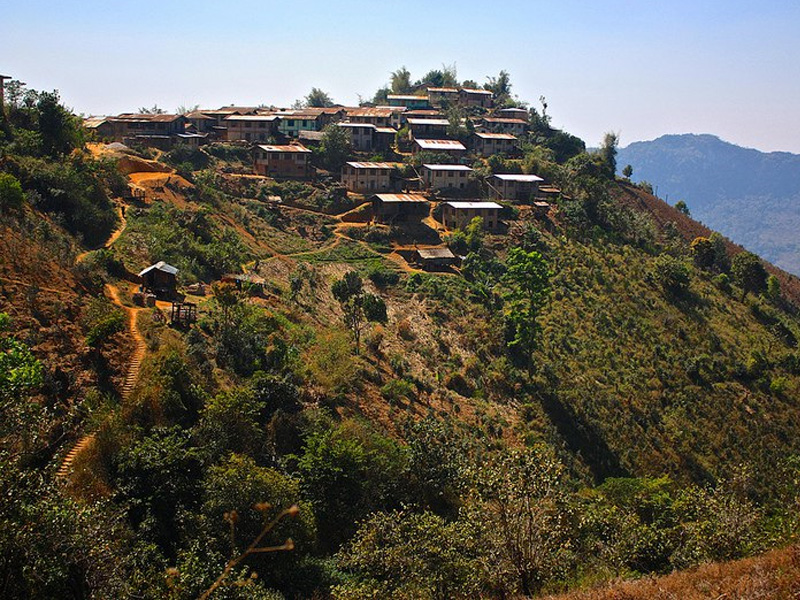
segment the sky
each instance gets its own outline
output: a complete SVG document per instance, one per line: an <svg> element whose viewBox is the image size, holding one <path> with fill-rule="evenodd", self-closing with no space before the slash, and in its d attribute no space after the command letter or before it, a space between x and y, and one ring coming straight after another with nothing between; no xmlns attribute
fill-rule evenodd
<svg viewBox="0 0 800 600"><path fill-rule="evenodd" d="M417 79L429 70L455 64L460 78L483 82L503 69L510 73L514 94L536 106L544 95L553 124L584 139L589 146L596 146L608 130L619 134L622 146L672 133L712 133L730 142L764 151L800 152L800 3L796 0L715 0L541 0L492 2L467 0L334 1L202 0L108 0L54 1L28 0L5 5L0 23L0 73L20 79L36 90L58 89L64 102L78 113L98 115L116 114L156 104L170 112L183 105L214 109L226 104L287 106L318 86L340 103L352 106L388 82L390 72L405 65Z"/></svg>

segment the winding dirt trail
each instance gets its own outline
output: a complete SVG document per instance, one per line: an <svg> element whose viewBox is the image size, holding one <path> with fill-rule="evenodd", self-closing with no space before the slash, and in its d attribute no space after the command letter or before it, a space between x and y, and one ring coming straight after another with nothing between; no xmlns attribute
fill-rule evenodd
<svg viewBox="0 0 800 600"><path fill-rule="evenodd" d="M107 249L119 238L126 228L127 222L124 216L124 211L121 204L117 209L118 216L120 220L120 225L110 236L103 245L96 248L87 250L79 254L76 258L76 263L80 263L92 252L101 249Z"/></svg>

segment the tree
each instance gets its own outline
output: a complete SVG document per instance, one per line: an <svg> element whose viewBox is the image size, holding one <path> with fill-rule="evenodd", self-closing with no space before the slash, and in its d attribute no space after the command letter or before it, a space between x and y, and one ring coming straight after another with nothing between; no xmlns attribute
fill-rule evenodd
<svg viewBox="0 0 800 600"><path fill-rule="evenodd" d="M319 88L313 87L310 92L305 98L303 102L305 107L325 108L334 106L334 102L328 94Z"/></svg>
<svg viewBox="0 0 800 600"><path fill-rule="evenodd" d="M319 152L323 165L330 171L339 171L350 156L352 148L350 135L346 129L335 124L329 124L324 128L319 148Z"/></svg>
<svg viewBox="0 0 800 600"><path fill-rule="evenodd" d="M367 292L363 288L363 282L359 274L354 271L350 271L340 280L335 281L332 287L332 292L344 312L344 318L346 326L352 332L356 345L356 353L360 354L360 342L362 330L365 321L386 321L386 311L385 304L381 298Z"/></svg>
<svg viewBox="0 0 800 600"><path fill-rule="evenodd" d="M78 123L77 117L61 105L58 91L51 92L43 92L39 94L37 108L39 115L39 131L42 137L42 148L45 153L52 156L66 154L83 143L81 129Z"/></svg>
<svg viewBox="0 0 800 600"><path fill-rule="evenodd" d="M144 107L140 107L138 110L140 114L151 114L155 115L160 114L165 114L166 111L158 106L159 105L155 104L151 108Z"/></svg>
<svg viewBox="0 0 800 600"><path fill-rule="evenodd" d="M607 132L605 135L599 151L606 172L606 176L610 179L614 179L616 172L616 158L619 139L618 134L611 132Z"/></svg>
<svg viewBox="0 0 800 600"><path fill-rule="evenodd" d="M402 66L401 68L391 73L390 80L390 89L392 94L408 94L412 91L411 74L405 66Z"/></svg>
<svg viewBox="0 0 800 600"><path fill-rule="evenodd" d="M702 236L696 238L691 242L690 247L694 263L698 268L709 269L713 267L715 263L715 250L714 245L710 239Z"/></svg>
<svg viewBox="0 0 800 600"><path fill-rule="evenodd" d="M686 216L690 216L690 212L688 206L684 200L680 200L675 203L674 207L677 211Z"/></svg>
<svg viewBox="0 0 800 600"><path fill-rule="evenodd" d="M539 329L537 318L549 294L549 280L551 273L544 257L538 251L528 251L518 247L510 249L506 262L507 271L502 279L508 288L505 297L507 304L506 319L510 326L508 346L510 350L517 352L529 359L536 345Z"/></svg>
<svg viewBox="0 0 800 600"><path fill-rule="evenodd" d="M21 208L24 200L24 194L20 182L13 175L6 173L0 173L0 211L11 210L15 210Z"/></svg>
<svg viewBox="0 0 800 600"><path fill-rule="evenodd" d="M655 261L652 272L652 275L665 291L675 295L679 295L685 293L689 287L690 278L689 269L684 261L668 254L661 254Z"/></svg>
<svg viewBox="0 0 800 600"><path fill-rule="evenodd" d="M631 165L629 164L624 167L624 168L622 172L623 176L627 179L630 179L633 173L633 169Z"/></svg>
<svg viewBox="0 0 800 600"><path fill-rule="evenodd" d="M767 273L760 259L755 254L745 251L734 256L731 265L731 272L734 283L742 289L742 301L748 292L757 294L767 289Z"/></svg>
<svg viewBox="0 0 800 600"><path fill-rule="evenodd" d="M511 96L511 89L510 76L508 72L502 69L496 77L487 76L487 82L484 86L485 89L490 91L493 93L495 102L498 105L503 105Z"/></svg>

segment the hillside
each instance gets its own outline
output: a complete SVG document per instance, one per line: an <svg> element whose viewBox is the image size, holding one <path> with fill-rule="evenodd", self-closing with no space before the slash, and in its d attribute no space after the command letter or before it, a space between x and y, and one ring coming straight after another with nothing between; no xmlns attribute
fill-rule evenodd
<svg viewBox="0 0 800 600"><path fill-rule="evenodd" d="M648 181L657 189L658 195L673 204L683 198L695 218L787 271L800 275L800 253L796 233L800 224L800 156L782 152L765 153L727 143L712 135L664 135L654 141L636 142L619 150L618 165L621 170L627 163L633 166L633 181Z"/></svg>
<svg viewBox="0 0 800 600"><path fill-rule="evenodd" d="M760 554L796 540L800 494L800 320L798 279L753 258L693 220L636 186L615 180L603 158L575 148L559 161L546 145L563 133L547 129L531 134L520 157L474 158L473 193L487 197L486 175L535 169L561 188L543 210L526 199L501 204L502 227L486 231L479 220L447 232L441 221L441 196L434 193L428 211L390 225L376 222L370 198L343 189L314 153L316 176L300 182L254 174L248 147L222 142L165 152L83 142L78 135L59 153L34 145L38 107L13 111L0 165L0 286L2 453L0 524L0 596L198 598L261 598L506 598L535 596ZM140 296L137 273L162 260L177 268L175 298ZM424 269L412 258L417 248L451 248L463 258L458 266ZM698 236L711 248L713 261L698 252ZM175 319L178 302L187 313L197 318ZM76 125L63 108L64 131Z"/></svg>

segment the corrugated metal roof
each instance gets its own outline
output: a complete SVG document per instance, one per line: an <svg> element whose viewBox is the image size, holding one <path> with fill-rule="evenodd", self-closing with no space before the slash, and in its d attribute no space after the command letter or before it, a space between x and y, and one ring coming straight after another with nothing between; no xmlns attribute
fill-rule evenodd
<svg viewBox="0 0 800 600"><path fill-rule="evenodd" d="M492 176L505 181L532 182L543 181L542 178L535 175L529 174L495 174Z"/></svg>
<svg viewBox="0 0 800 600"><path fill-rule="evenodd" d="M382 203L422 203L427 202L427 199L423 196L416 194L377 194L373 197L377 197Z"/></svg>
<svg viewBox="0 0 800 600"><path fill-rule="evenodd" d="M426 168L431 170L448 171L473 171L473 169L469 167L464 165L448 164L422 164L423 168Z"/></svg>
<svg viewBox="0 0 800 600"><path fill-rule="evenodd" d="M466 93L478 94L487 95L493 95L492 91L482 89L468 88L462 88L461 92L462 91Z"/></svg>
<svg viewBox="0 0 800 600"><path fill-rule="evenodd" d="M108 121L106 117L89 117L85 118L83 123L85 128L95 128Z"/></svg>
<svg viewBox="0 0 800 600"><path fill-rule="evenodd" d="M178 273L178 268L174 267L163 261L160 261L148 267L143 270L138 274L140 277L154 270L158 270L170 274L174 275Z"/></svg>
<svg viewBox="0 0 800 600"><path fill-rule="evenodd" d="M421 100L426 101L428 100L427 96L415 95L395 95L389 94L391 95L387 95L387 99L400 100Z"/></svg>
<svg viewBox="0 0 800 600"><path fill-rule="evenodd" d="M241 121L246 122L250 121L261 122L271 122L275 121L279 119L279 117L275 115L229 115L222 120L227 121Z"/></svg>
<svg viewBox="0 0 800 600"><path fill-rule="evenodd" d="M179 119L184 118L183 115L167 114L150 114L128 113L123 113L115 117L109 117L107 120L121 122L172 122Z"/></svg>
<svg viewBox="0 0 800 600"><path fill-rule="evenodd" d="M358 107L356 108L346 108L345 110L347 115L353 117L364 117L387 118L391 118L396 111L388 108L368 107Z"/></svg>
<svg viewBox="0 0 800 600"><path fill-rule="evenodd" d="M504 133L493 133L475 132L474 135L483 139L496 139L517 140L518 138L512 134Z"/></svg>
<svg viewBox="0 0 800 600"><path fill-rule="evenodd" d="M347 122L340 122L336 124L341 127L358 128L365 128L376 129L376 125L369 123Z"/></svg>
<svg viewBox="0 0 800 600"><path fill-rule="evenodd" d="M449 87L430 87L426 88L428 92L443 93L458 93L460 89Z"/></svg>
<svg viewBox="0 0 800 600"><path fill-rule="evenodd" d="M400 163L376 162L347 162L346 164L354 168L359 169L377 169L390 170L396 168Z"/></svg>
<svg viewBox="0 0 800 600"><path fill-rule="evenodd" d="M258 147L263 150L267 152L275 152L298 153L311 153L311 150L299 144L293 145L259 145Z"/></svg>
<svg viewBox="0 0 800 600"><path fill-rule="evenodd" d="M415 143L424 149L441 150L466 150L465 146L459 142L454 140L440 140L416 139Z"/></svg>
<svg viewBox="0 0 800 600"><path fill-rule="evenodd" d="M416 250L421 259L455 259L455 256L449 248L446 247L442 248L420 248Z"/></svg>
<svg viewBox="0 0 800 600"><path fill-rule="evenodd" d="M509 118L493 117L484 117L482 120L489 123L512 124L519 124L528 125L527 121L520 119Z"/></svg>
<svg viewBox="0 0 800 600"><path fill-rule="evenodd" d="M446 119L419 118L408 118L407 122L412 125L420 125L441 126L445 126L449 125L449 121Z"/></svg>
<svg viewBox="0 0 800 600"><path fill-rule="evenodd" d="M502 209L502 206L494 202L484 201L449 201L444 203L456 209Z"/></svg>
<svg viewBox="0 0 800 600"><path fill-rule="evenodd" d="M391 127L379 127L375 126L375 131L379 133L390 134L396 134L397 130Z"/></svg>

